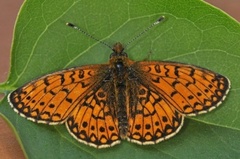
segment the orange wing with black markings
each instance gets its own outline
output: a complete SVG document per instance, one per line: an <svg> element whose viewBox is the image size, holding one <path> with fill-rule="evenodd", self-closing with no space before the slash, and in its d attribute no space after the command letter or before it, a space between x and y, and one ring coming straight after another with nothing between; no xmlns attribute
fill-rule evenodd
<svg viewBox="0 0 240 159"><path fill-rule="evenodd" d="M148 62L137 62L134 67L136 67L138 71L140 76L145 78L144 82L146 83L156 90L157 93L159 94L167 101L180 113L184 115L195 115L208 112L217 107L225 98L229 90L230 86L230 81L225 77L212 71L195 66L173 62L153 62L155 61Z"/></svg>
<svg viewBox="0 0 240 159"><path fill-rule="evenodd" d="M95 65L93 66L86 66L65 70L51 74L45 76L31 82L19 88L10 94L8 99L13 109L22 116L26 118L35 122L41 123L54 124L59 124L65 122L69 115L79 103L84 96L101 81L101 78L104 78L104 74L102 70L106 69L107 65Z"/></svg>
<svg viewBox="0 0 240 159"><path fill-rule="evenodd" d="M109 83L104 83L96 87L85 96L81 101L78 106L68 118L66 122L66 125L70 133L79 141L88 145L98 148L102 148L112 146L116 144L120 143L120 138L118 126L118 121L116 117L114 112L113 105L109 105L109 102L107 102L107 98L109 98L109 93L110 93L108 89L113 87L109 87Z"/></svg>
<svg viewBox="0 0 240 159"><path fill-rule="evenodd" d="M113 84L108 81L103 81L109 77L108 69L108 65L95 65L93 66L85 66L66 70L47 75L28 84L16 90L9 95L9 100L14 110L24 117L32 121L40 123L51 124L51 125L64 123L66 120L66 126L70 134L79 141L88 145L99 148L104 147L108 147L120 143L120 138L118 130L118 122L114 114L114 105L108 105L115 102L113 101L109 102L109 96L112 96L111 92L114 93Z"/></svg>
<svg viewBox="0 0 240 159"><path fill-rule="evenodd" d="M132 99L134 104L130 106L128 140L140 144L154 144L173 136L181 129L184 120L184 116L192 116L211 111L219 105L224 99L230 88L230 82L226 77L203 68L191 65L172 62L153 62L144 61L142 62L135 62L131 67L131 74L134 74L136 81L128 81L131 88L130 99ZM136 97L137 98L131 97L131 95Z"/></svg>
<svg viewBox="0 0 240 159"><path fill-rule="evenodd" d="M155 88L151 88L146 82L146 85L139 83L136 93L137 93L136 100L137 100L136 105L132 107L129 119L129 123L128 140L142 145L150 144L154 144L169 138L175 135L181 128L183 124L184 118L170 103L157 92Z"/></svg>

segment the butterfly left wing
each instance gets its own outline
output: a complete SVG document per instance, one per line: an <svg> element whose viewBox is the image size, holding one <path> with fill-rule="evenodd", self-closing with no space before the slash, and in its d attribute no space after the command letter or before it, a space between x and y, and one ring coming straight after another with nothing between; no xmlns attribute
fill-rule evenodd
<svg viewBox="0 0 240 159"><path fill-rule="evenodd" d="M14 110L24 117L35 122L50 124L60 124L66 121L66 126L71 135L79 141L92 146L100 148L102 147L106 147L120 143L120 137L118 131L118 122L114 115L114 98L113 84L109 79L111 76L108 71L108 65L93 65L91 66L84 66L53 73L33 81L14 91L9 96L9 101Z"/></svg>
<svg viewBox="0 0 240 159"><path fill-rule="evenodd" d="M66 126L71 135L80 142L98 148L103 148L112 146L120 143L120 138L118 126L118 121L115 115L114 105L115 101L114 95L113 83L108 81L103 81L101 85L98 85L94 88L79 102L79 106L76 107L69 117L66 122ZM108 99L112 98L111 101Z"/></svg>
<svg viewBox="0 0 240 159"><path fill-rule="evenodd" d="M21 87L9 94L8 99L11 106L14 110L22 116L32 121L40 123L53 124L60 124L64 122L77 105L79 107L79 103L84 96L101 81L108 75L102 71L107 69L109 65L91 65L89 66L83 66L69 69L49 74L31 82Z"/></svg>

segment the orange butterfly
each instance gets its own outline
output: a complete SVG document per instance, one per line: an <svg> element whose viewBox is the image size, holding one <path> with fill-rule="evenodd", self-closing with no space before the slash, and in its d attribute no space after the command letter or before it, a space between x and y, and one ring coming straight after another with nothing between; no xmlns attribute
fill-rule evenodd
<svg viewBox="0 0 240 159"><path fill-rule="evenodd" d="M22 116L34 122L52 125L65 123L70 134L79 141L88 145L98 148L103 148L112 146L120 143L121 139L126 139L141 145L154 144L167 139L173 136L181 129L184 120L184 116L194 116L199 114L208 112L219 106L224 99L230 88L230 81L226 77L203 68L191 65L173 62L155 61L133 61L128 58L121 43L116 43L112 49L113 51L108 64L90 65L67 69L44 76L25 85L12 92L8 97L9 103L16 112ZM77 29L73 24L68 23L68 25Z"/></svg>

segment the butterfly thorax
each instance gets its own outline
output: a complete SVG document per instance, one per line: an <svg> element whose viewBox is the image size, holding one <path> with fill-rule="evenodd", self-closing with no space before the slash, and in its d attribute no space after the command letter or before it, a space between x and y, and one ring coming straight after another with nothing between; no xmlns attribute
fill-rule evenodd
<svg viewBox="0 0 240 159"><path fill-rule="evenodd" d="M115 100L116 100L115 111L118 121L118 125L121 138L126 138L128 130L128 116L127 105L128 105L127 101L128 79L127 81L129 65L131 65L131 60L128 59L127 54L123 51L124 49L121 43L116 43L113 48L113 52L110 57L110 65L112 72L114 84Z"/></svg>

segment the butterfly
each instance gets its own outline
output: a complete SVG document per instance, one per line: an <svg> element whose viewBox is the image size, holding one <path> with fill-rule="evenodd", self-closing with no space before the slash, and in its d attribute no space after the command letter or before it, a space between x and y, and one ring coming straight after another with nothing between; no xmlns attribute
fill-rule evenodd
<svg viewBox="0 0 240 159"><path fill-rule="evenodd" d="M78 141L97 148L104 148L113 146L120 143L122 139L142 145L155 144L170 138L179 132L183 124L185 116L193 116L211 111L220 105L225 98L230 88L230 82L228 78L224 76L204 68L192 65L174 62L160 61L134 61L130 60L125 52L122 44L118 42L113 47L108 64L87 65L63 70L46 75L30 82L17 89L8 95L8 100L12 108L20 115L34 122L52 125L65 124L70 134ZM75 27L74 25L69 23L68 26Z"/></svg>

